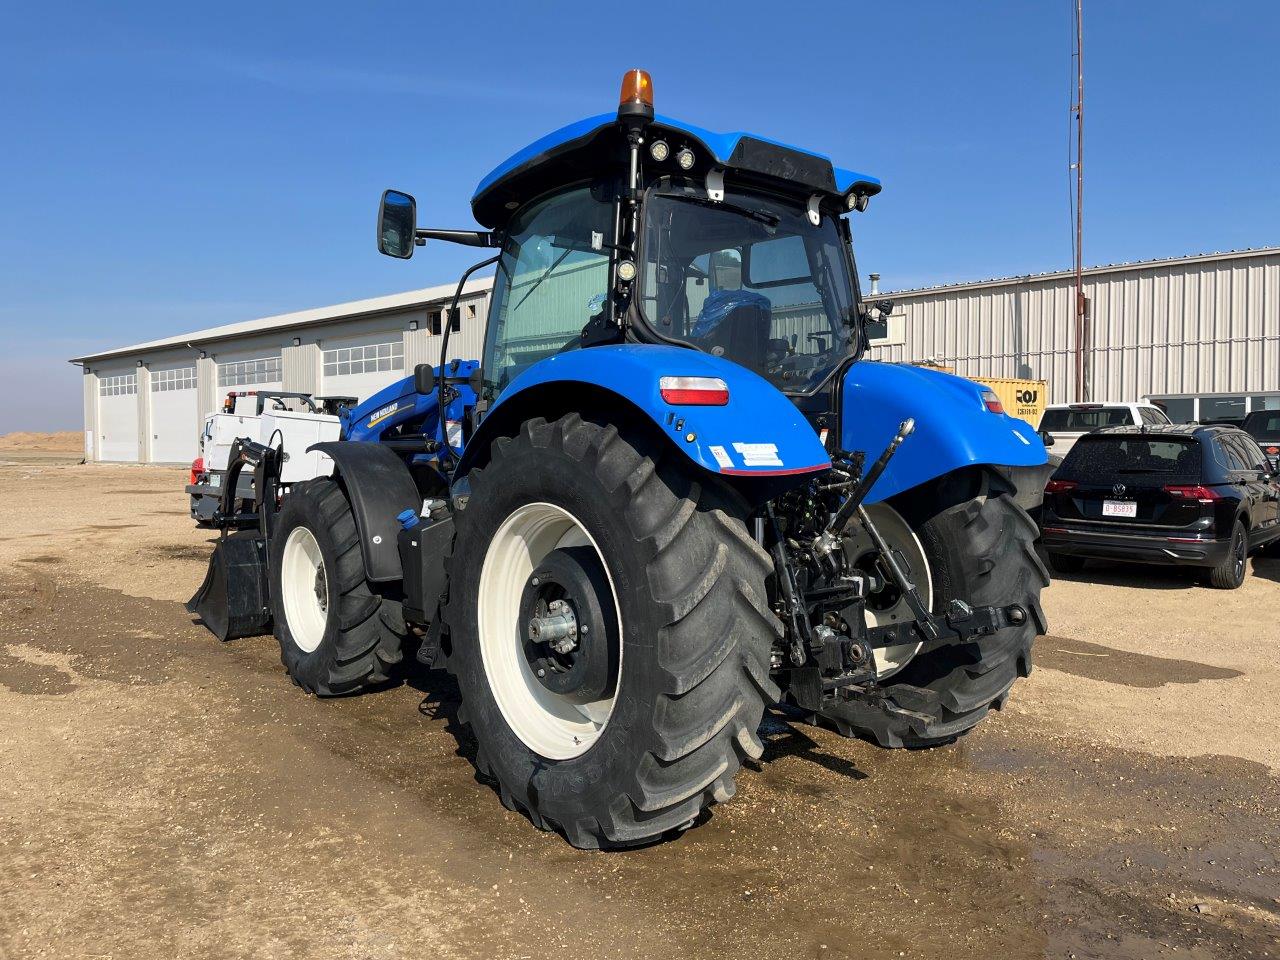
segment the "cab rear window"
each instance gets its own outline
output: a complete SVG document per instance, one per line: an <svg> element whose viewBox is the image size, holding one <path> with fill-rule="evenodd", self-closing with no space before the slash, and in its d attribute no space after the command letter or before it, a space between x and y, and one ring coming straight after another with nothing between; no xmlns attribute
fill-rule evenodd
<svg viewBox="0 0 1280 960"><path fill-rule="evenodd" d="M1129 409L1122 407L1088 409L1050 409L1045 412L1039 429L1051 432L1089 432L1102 427L1132 425L1133 421Z"/></svg>
<svg viewBox="0 0 1280 960"><path fill-rule="evenodd" d="M1135 436L1085 436L1071 449L1055 477L1080 482L1106 482L1117 478L1146 476L1160 479L1162 483L1201 481L1202 452L1200 443L1193 439L1158 439Z"/></svg>

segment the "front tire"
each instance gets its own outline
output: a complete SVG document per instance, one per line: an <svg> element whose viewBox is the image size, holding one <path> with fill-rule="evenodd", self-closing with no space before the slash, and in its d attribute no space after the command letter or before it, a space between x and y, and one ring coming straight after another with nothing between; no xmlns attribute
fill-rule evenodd
<svg viewBox="0 0 1280 960"><path fill-rule="evenodd" d="M470 474L471 493L466 508L456 513L457 537L450 569L448 667L458 680L463 702L460 716L477 738L477 770L495 783L503 804L528 816L539 828L559 831L576 847L627 846L647 842L690 825L707 806L733 796L735 775L744 758L762 754L756 727L779 692L769 678L769 653L782 628L767 606L766 579L772 568L769 557L746 532L744 508L716 481L701 476L641 427L625 430L570 414L554 422L529 420L516 437L498 439L489 465ZM530 610L538 610L539 571L561 569L570 607L599 626L583 636L574 656L609 664L609 679L584 702L548 688L534 671L550 663L544 643L531 641ZM574 575L574 564L597 573Z"/></svg>
<svg viewBox="0 0 1280 960"><path fill-rule="evenodd" d="M1016 678L1030 675L1032 642L1047 629L1038 596L1050 579L1035 551L1036 525L1014 500L1012 486L992 472L972 470L947 475L896 499L893 505L917 534L928 562L935 613L945 610L950 600L959 598L974 606L1019 604L1030 614L1024 623L972 641L924 650L880 686L881 697L836 702L821 715L843 735L863 737L887 748L924 748L950 743L974 727L991 709L1001 709Z"/></svg>
<svg viewBox="0 0 1280 960"><path fill-rule="evenodd" d="M280 644L282 663L295 683L317 696L337 696L388 683L402 659L402 632L396 629L394 604L378 595L367 580L358 531L346 495L337 482L327 477L296 484L284 501L273 535L273 547L270 559L270 587L276 638Z"/></svg>

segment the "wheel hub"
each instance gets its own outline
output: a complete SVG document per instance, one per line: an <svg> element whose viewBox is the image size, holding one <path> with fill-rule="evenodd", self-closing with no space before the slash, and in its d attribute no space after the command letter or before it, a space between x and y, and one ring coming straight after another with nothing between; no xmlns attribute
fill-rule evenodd
<svg viewBox="0 0 1280 960"><path fill-rule="evenodd" d="M902 592L891 579L884 559L861 524L853 523L842 538L842 546L848 566L869 575L875 585L867 597L864 611L866 625L870 627L887 626L912 620L914 616ZM933 597L930 568L920 541L908 523L889 504L877 503L866 508L898 563L908 574L926 607L932 607ZM874 651L878 676L882 679L888 678L906 666L920 649L920 642L910 641L885 647L876 647Z"/></svg>
<svg viewBox="0 0 1280 960"><path fill-rule="evenodd" d="M546 643L557 653L567 655L578 647L578 626L576 616L573 609L566 601L557 599L547 604L547 612L545 616L534 616L529 621L528 634L530 641Z"/></svg>
<svg viewBox="0 0 1280 960"><path fill-rule="evenodd" d="M323 564L322 562L316 569L314 587L314 591L317 603L321 611L327 611L327 581Z"/></svg>
<svg viewBox="0 0 1280 960"><path fill-rule="evenodd" d="M524 626L524 655L539 685L573 703L586 704L603 699L614 686L617 674L616 612L607 578L594 548L583 546L568 546L549 551L530 576L521 595L520 621Z"/></svg>

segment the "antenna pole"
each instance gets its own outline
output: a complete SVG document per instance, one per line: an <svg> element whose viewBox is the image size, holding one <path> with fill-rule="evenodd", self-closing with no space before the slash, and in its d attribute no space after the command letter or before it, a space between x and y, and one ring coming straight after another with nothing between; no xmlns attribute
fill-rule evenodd
<svg viewBox="0 0 1280 960"><path fill-rule="evenodd" d="M1078 401L1087 401L1090 397L1089 371L1087 357L1090 334L1086 300L1083 291L1082 280L1083 258L1083 146L1084 132L1083 117L1084 105L1082 0L1075 0L1075 56L1077 71L1077 85L1075 111L1076 119L1076 169L1075 278L1075 300L1076 396Z"/></svg>

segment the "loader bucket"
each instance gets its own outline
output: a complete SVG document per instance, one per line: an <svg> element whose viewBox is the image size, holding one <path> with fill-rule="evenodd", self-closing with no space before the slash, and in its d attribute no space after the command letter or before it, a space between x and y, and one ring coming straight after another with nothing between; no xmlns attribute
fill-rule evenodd
<svg viewBox="0 0 1280 960"><path fill-rule="evenodd" d="M230 535L219 541L211 558L204 582L185 607L189 612L196 615L211 632L222 641L268 633L271 629L271 619L265 539L255 530L245 530Z"/></svg>

